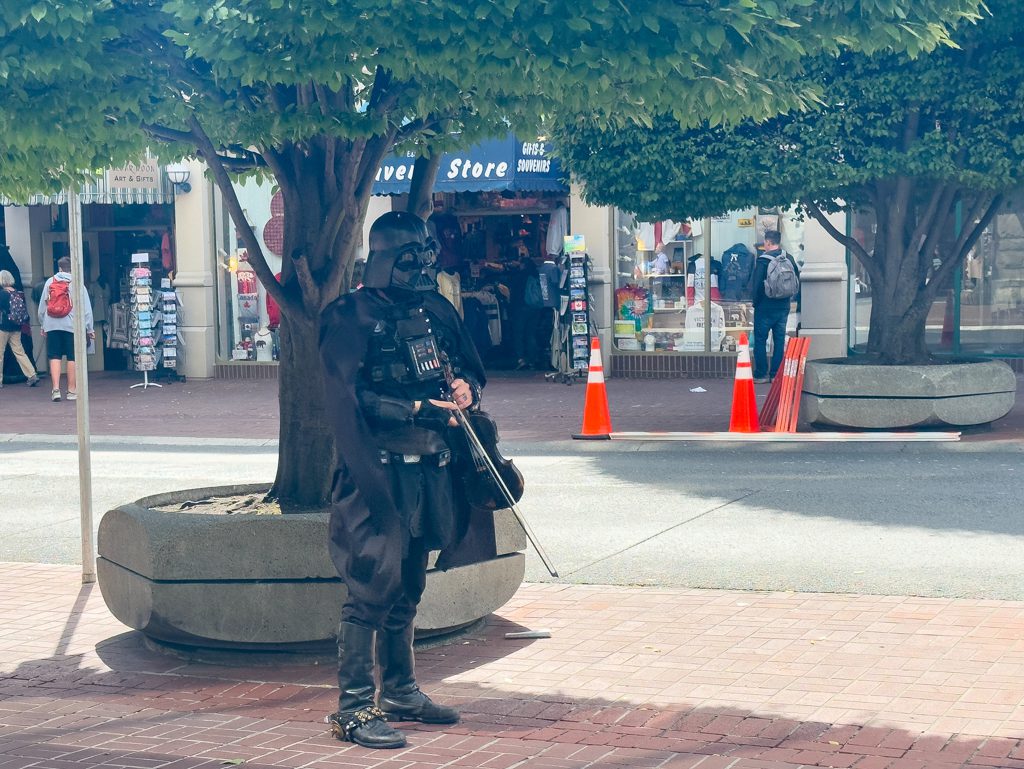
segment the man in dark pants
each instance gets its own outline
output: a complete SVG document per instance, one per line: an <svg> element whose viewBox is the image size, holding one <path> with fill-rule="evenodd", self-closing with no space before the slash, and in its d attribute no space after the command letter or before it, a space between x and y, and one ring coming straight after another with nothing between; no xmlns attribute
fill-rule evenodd
<svg viewBox="0 0 1024 769"><path fill-rule="evenodd" d="M755 383L766 383L775 377L782 362L786 341L786 328L792 297L773 298L766 295L765 282L768 275L768 267L773 258L781 254L781 234L776 230L767 230L764 235L764 252L757 258L752 279L754 316L753 323L753 376ZM767 357L767 343L769 332L772 336L773 351L770 366ZM798 266L791 256L787 254L795 272L799 278Z"/></svg>
<svg viewBox="0 0 1024 769"><path fill-rule="evenodd" d="M451 477L451 455L444 433L456 423L452 410L476 407L485 381L481 361L453 306L436 292L436 248L423 221L411 213L390 212L375 220L369 234L369 253L361 289L334 302L324 313L319 344L326 375L327 415L335 431L339 463L333 479L329 551L348 592L339 632L339 708L329 719L334 736L371 748L396 748L406 745L405 736L386 721L414 720L438 725L458 722L457 710L435 703L420 690L414 676L413 623L425 584L428 551L442 549L438 568L453 562L450 553L469 528L470 513ZM375 700L374 645L382 673L379 700ZM444 364L449 363L454 381L447 385Z"/></svg>

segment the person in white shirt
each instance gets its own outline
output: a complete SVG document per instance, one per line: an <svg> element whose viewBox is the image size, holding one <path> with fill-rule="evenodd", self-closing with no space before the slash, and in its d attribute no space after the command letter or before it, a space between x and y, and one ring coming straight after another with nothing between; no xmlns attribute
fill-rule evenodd
<svg viewBox="0 0 1024 769"><path fill-rule="evenodd" d="M77 386L74 344L74 325L75 313L80 310L84 313L86 331L89 338L94 338L92 306L84 285L79 302L74 300L71 290L71 263L68 257L58 259L58 272L46 281L43 287L38 312L42 333L46 340L47 354L51 384L51 401L61 401L60 375L62 358L67 358L67 400L77 400ZM65 313L63 297L71 297L70 307Z"/></svg>

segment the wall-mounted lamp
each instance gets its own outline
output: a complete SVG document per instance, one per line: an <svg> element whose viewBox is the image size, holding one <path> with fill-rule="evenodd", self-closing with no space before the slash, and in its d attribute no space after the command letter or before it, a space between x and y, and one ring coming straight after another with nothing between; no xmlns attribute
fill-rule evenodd
<svg viewBox="0 0 1024 769"><path fill-rule="evenodd" d="M190 175L190 171L188 167L182 163L174 163L165 166L165 173L168 179L174 186L175 192L184 194L191 191L191 186L189 183Z"/></svg>

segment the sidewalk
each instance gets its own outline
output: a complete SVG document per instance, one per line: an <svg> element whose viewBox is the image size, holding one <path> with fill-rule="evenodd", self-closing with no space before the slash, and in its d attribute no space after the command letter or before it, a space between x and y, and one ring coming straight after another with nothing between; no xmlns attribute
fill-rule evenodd
<svg viewBox="0 0 1024 769"><path fill-rule="evenodd" d="M95 435L166 436L208 438L275 439L278 435L278 383L274 380L195 380L144 391L128 387L138 381L137 374L103 373L90 377L91 428ZM733 386L732 379L609 379L608 394L613 427L618 431L724 431L728 428ZM497 419L502 440L527 442L565 440L580 429L586 385L583 381L570 386L546 382L541 375L498 374L492 377L485 391L484 407ZM75 434L77 424L73 402L50 403L46 381L35 388L9 384L0 393L3 415L0 433ZM1019 398L1011 414L990 426L964 429L964 441L1024 440L1024 398ZM766 397L768 385L759 385L758 399Z"/></svg>
<svg viewBox="0 0 1024 769"><path fill-rule="evenodd" d="M445 767L500 769L585 769L589 767L661 767L668 769L794 769L798 767L853 767L857 769L951 769L955 767L1024 767L1024 603L843 595L527 585L475 635L418 654L420 680L427 692L461 708L465 718L458 727L410 727L410 747L397 751L372 751L333 741L321 721L335 703L332 666L232 667L190 664L151 651L108 614L96 586L80 586L77 567L0 563L0 672L0 768L83 769L94 767L205 769L241 764L252 769L438 769ZM505 631L550 628L550 640L505 640Z"/></svg>

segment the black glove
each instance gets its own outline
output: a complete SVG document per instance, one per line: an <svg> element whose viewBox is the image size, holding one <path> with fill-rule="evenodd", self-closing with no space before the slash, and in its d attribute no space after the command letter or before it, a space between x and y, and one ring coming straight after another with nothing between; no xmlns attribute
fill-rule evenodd
<svg viewBox="0 0 1024 769"><path fill-rule="evenodd" d="M414 415L414 421L416 425L432 430L441 431L449 426L449 421L454 415L452 410L435 405L425 400L421 402L419 411Z"/></svg>

